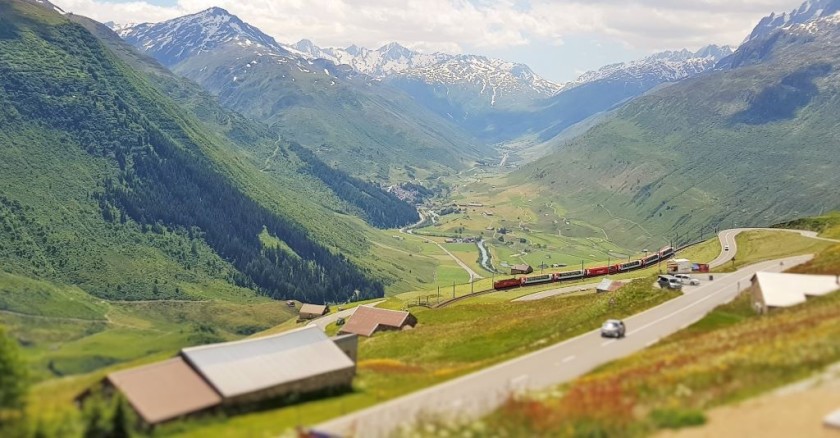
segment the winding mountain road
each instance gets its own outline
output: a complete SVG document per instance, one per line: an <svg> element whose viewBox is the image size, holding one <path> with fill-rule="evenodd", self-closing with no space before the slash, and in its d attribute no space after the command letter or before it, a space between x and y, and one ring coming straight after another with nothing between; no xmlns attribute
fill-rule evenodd
<svg viewBox="0 0 840 438"><path fill-rule="evenodd" d="M790 232L797 233L805 237L832 242L840 243L840 240L820 237L815 231L769 228L738 228L720 231L718 235L721 246L721 251L717 258L709 263L710 268L716 268L732 260L735 256L737 252L737 243L736 238L739 233L750 231L771 231ZM726 249L728 245L729 250Z"/></svg>
<svg viewBox="0 0 840 438"><path fill-rule="evenodd" d="M740 269L729 275L688 290L681 296L646 311L625 319L628 331L625 340L603 340L596 329L566 341L476 372L318 425L315 430L341 436L383 437L420 419L443 418L456 418L464 420L487 414L499 406L512 394L523 391L540 389L572 380L607 362L632 354L654 344L660 339L694 323L716 307L733 299L740 291L749 286L751 277L758 271L778 272L808 261L813 256L799 256L759 263Z"/></svg>
<svg viewBox="0 0 840 438"><path fill-rule="evenodd" d="M606 340L601 337L599 330L593 330L563 342L438 385L323 423L315 427L317 431L339 436L383 437L420 420L456 418L461 421L487 414L518 392L541 389L569 381L582 375L601 365L637 352L694 323L716 307L732 300L744 289L750 285L750 280L756 272L779 272L809 261L813 256L805 255L758 263L744 267L730 274L685 290L683 295L624 320L628 330L626 338L619 340ZM718 266L728 262L738 252L734 237L741 232L755 229L724 230L718 235L722 246L721 253L712 263ZM803 236L835 241L817 237L815 233L796 230ZM729 251L724 250L724 245L729 245Z"/></svg>

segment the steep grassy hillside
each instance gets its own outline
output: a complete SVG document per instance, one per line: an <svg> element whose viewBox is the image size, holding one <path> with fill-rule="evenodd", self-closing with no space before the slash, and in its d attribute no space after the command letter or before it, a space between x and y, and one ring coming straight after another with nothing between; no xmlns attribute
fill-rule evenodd
<svg viewBox="0 0 840 438"><path fill-rule="evenodd" d="M268 36L220 8L211 8L201 12L160 23L139 25L122 34L128 42L180 75L192 79L219 98L224 105L270 125L281 136L311 149L326 162L354 175L374 179L379 182L437 178L440 173L451 173L471 163L482 154L478 144L447 119L431 112L397 89L359 74L347 66L338 66L326 60L309 60L288 51Z"/></svg>
<svg viewBox="0 0 840 438"><path fill-rule="evenodd" d="M353 294L355 289L373 295L382 294L382 285L367 279L353 264L313 240L301 225L274 212L290 209L271 194L256 201L245 193L272 188L219 137L206 132L199 123L147 84L79 25L72 24L53 11L23 2L4 2L3 7L4 38L0 42L2 94L3 193L4 239L12 272L77 284L92 293L108 298L186 298L178 282L218 278L274 296L318 300ZM257 237L267 226L268 232L286 242L297 254L262 247Z"/></svg>
<svg viewBox="0 0 840 438"><path fill-rule="evenodd" d="M331 65L310 65L300 68L255 54L252 49L231 45L211 52L199 54L172 67L174 71L195 81L214 94L227 106L269 124L283 136L309 147L327 162L355 174L380 180L404 180L416 177L423 178L460 169L480 155L476 144L452 125L416 104L409 98L396 90L365 78L348 75Z"/></svg>
<svg viewBox="0 0 840 438"><path fill-rule="evenodd" d="M645 232L684 242L697 236L703 226L766 225L840 206L839 175L840 162L837 113L840 108L840 75L835 67L839 56L837 24L825 23L813 34L800 30L780 31L769 40L742 47L734 56L740 60L732 70L717 72L670 86L634 100L605 122L567 144L548 157L518 171L513 181L540 185L543 194L567 208L570 217L585 219L605 228L614 229L625 244L632 244Z"/></svg>

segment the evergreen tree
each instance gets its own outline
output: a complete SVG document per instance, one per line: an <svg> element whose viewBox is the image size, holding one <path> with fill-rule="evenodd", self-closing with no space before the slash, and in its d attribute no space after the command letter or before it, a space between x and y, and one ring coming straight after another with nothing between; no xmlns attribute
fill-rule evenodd
<svg viewBox="0 0 840 438"><path fill-rule="evenodd" d="M21 356L17 343L10 337L6 333L4 328L0 325L0 413L5 412L11 413L10 417L15 417L21 413L25 404L25 398L28 388L29 378L26 366ZM2 424L3 418L7 415L0 415L0 424Z"/></svg>

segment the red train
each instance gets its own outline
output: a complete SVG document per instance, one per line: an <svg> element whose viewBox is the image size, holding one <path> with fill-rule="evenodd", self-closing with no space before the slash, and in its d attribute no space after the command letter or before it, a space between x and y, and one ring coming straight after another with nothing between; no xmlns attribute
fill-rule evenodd
<svg viewBox="0 0 840 438"><path fill-rule="evenodd" d="M588 268L582 270L570 271L546 274L536 276L513 278L501 280L494 282L494 289L499 290L536 284L571 280L573 279L588 278L606 275L626 272L647 267L662 260L670 258L675 252L674 248L668 246L645 258L623 263L607 266Z"/></svg>

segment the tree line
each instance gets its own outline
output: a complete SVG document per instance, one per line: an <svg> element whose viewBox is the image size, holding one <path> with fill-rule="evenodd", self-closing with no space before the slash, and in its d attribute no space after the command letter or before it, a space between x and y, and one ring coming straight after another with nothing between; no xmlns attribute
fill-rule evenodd
<svg viewBox="0 0 840 438"><path fill-rule="evenodd" d="M325 183L338 197L361 210L366 221L377 228L397 228L419 221L419 214L415 207L405 201L373 184L351 176L340 170L329 166L321 160L311 151L292 141L288 147L306 164L304 170Z"/></svg>

